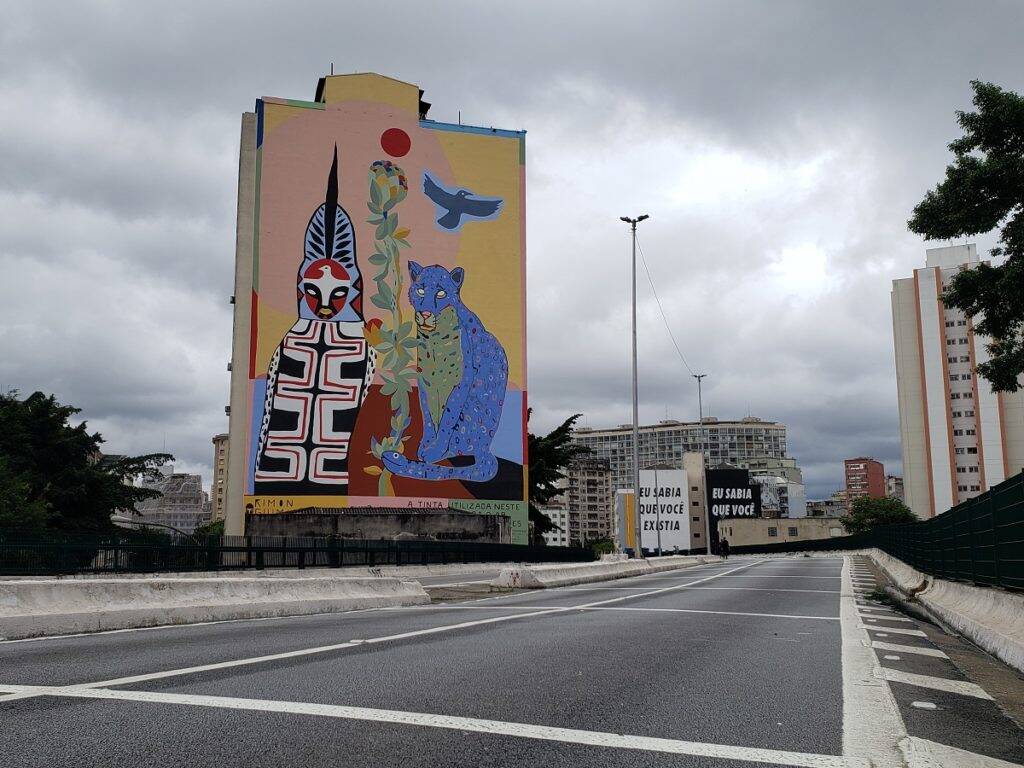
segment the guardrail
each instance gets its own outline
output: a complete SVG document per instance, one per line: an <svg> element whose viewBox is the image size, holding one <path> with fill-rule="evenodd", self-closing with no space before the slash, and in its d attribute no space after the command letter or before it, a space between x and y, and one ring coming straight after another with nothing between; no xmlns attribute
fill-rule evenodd
<svg viewBox="0 0 1024 768"><path fill-rule="evenodd" d="M408 540L376 540L329 538L232 536L196 538L180 536L63 536L46 538L0 534L0 575L43 575L85 573L145 573L275 568L340 567L399 565L419 565L484 562L524 562L537 563L582 562L594 560L592 550L575 547L531 546L461 541Z"/></svg>
<svg viewBox="0 0 1024 768"><path fill-rule="evenodd" d="M935 577L1006 589L1024 590L1024 472L931 519L917 523L879 527L867 533L842 537L758 546L735 546L730 550L739 553L763 553L860 549L876 547L920 571Z"/></svg>

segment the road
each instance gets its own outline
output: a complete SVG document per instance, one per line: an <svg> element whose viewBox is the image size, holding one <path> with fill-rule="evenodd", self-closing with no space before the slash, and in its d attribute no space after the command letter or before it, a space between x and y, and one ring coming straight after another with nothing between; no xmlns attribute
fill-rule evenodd
<svg viewBox="0 0 1024 768"><path fill-rule="evenodd" d="M897 741L914 756L909 765L998 768L1023 761L1021 731L934 646L920 624L871 601L874 574L860 558L779 560L737 558L701 567L598 584L416 607L130 631L0 643L0 766L49 766L283 766L364 768L386 766L720 766L790 765L826 768L905 765Z"/></svg>

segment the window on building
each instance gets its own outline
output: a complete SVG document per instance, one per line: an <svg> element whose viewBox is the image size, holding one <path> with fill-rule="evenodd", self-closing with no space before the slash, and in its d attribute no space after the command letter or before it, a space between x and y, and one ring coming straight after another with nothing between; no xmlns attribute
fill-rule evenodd
<svg viewBox="0 0 1024 768"><path fill-rule="evenodd" d="M972 491L980 491L980 485L972 485L971 488Z"/></svg>
<svg viewBox="0 0 1024 768"><path fill-rule="evenodd" d="M950 346L954 345L956 344L956 340L951 338L946 340L946 344Z"/></svg>
<svg viewBox="0 0 1024 768"><path fill-rule="evenodd" d="M971 374L961 374L961 380L970 380L971 378Z"/></svg>
<svg viewBox="0 0 1024 768"><path fill-rule="evenodd" d="M693 533L694 538L699 538L701 537L701 533L698 531Z"/></svg>
<svg viewBox="0 0 1024 768"><path fill-rule="evenodd" d="M957 361L957 357L955 356L948 356L947 358L947 362L950 363L956 363Z"/></svg>
<svg viewBox="0 0 1024 768"><path fill-rule="evenodd" d="M972 466L967 469L971 473L978 473L980 469L976 466Z"/></svg>
<svg viewBox="0 0 1024 768"><path fill-rule="evenodd" d="M975 411L973 410L963 411L963 416L973 418L975 415Z"/></svg>
<svg viewBox="0 0 1024 768"><path fill-rule="evenodd" d="M960 399L960 393L955 392L950 394L950 399L954 400L959 399Z"/></svg>
<svg viewBox="0 0 1024 768"><path fill-rule="evenodd" d="M976 430L974 429L966 429L965 432L966 435L974 435L976 434Z"/></svg>
<svg viewBox="0 0 1024 768"><path fill-rule="evenodd" d="M788 529L788 535L792 537L797 536L799 535L797 526L789 526Z"/></svg>
<svg viewBox="0 0 1024 768"><path fill-rule="evenodd" d="M957 487L959 492L965 492L969 489L967 485L958 485Z"/></svg>
<svg viewBox="0 0 1024 768"><path fill-rule="evenodd" d="M969 343L967 338L961 338L957 340L960 345L965 345Z"/></svg>
<svg viewBox="0 0 1024 768"><path fill-rule="evenodd" d="M950 321L948 320L946 321L945 322L945 327L950 328L955 326L954 321Z"/></svg>
<svg viewBox="0 0 1024 768"><path fill-rule="evenodd" d="M693 522L698 522L700 521L700 517L698 516L693 516L692 519Z"/></svg>
<svg viewBox="0 0 1024 768"><path fill-rule="evenodd" d="M778 537L778 529L775 527L768 527L767 532L768 537Z"/></svg>
<svg viewBox="0 0 1024 768"><path fill-rule="evenodd" d="M699 501L695 501L697 500L691 502L691 506L695 507L699 506Z"/></svg>
<svg viewBox="0 0 1024 768"><path fill-rule="evenodd" d="M956 447L955 450L956 454L961 455L965 454L965 449L961 447Z"/></svg>
<svg viewBox="0 0 1024 768"><path fill-rule="evenodd" d="M970 357L968 356L962 356L959 358L960 362L970 362Z"/></svg>
<svg viewBox="0 0 1024 768"><path fill-rule="evenodd" d="M969 454L977 454L979 450L975 447L968 447L966 451L968 455Z"/></svg>
<svg viewBox="0 0 1024 768"><path fill-rule="evenodd" d="M962 436L963 434L963 430L961 429L954 429L953 432L954 436Z"/></svg>
<svg viewBox="0 0 1024 768"><path fill-rule="evenodd" d="M968 324L966 320L960 320L958 321L957 322L957 326L964 327Z"/></svg>
<svg viewBox="0 0 1024 768"><path fill-rule="evenodd" d="M954 373L953 374L949 374L949 380L954 382L959 380L959 375Z"/></svg>

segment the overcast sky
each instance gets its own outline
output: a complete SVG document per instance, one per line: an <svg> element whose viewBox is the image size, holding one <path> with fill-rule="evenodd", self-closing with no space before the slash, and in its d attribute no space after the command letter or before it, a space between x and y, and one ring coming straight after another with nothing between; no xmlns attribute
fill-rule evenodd
<svg viewBox="0 0 1024 768"><path fill-rule="evenodd" d="M621 215L649 213L639 238L676 339L691 368L705 373L705 411L722 419L753 415L787 424L790 450L804 469L810 499L841 487L843 457L870 454L898 472L900 454L889 296L891 281L923 265L925 243L904 226L915 202L941 178L957 128L953 110L970 107L972 77L1024 91L1023 3L1017 2L550 2L194 2L120 3L4 3L0 38L0 388L50 392L78 407L115 453L173 452L180 470L201 471L209 485L213 434L226 430L239 120L261 95L308 99L333 61L335 72L375 71L419 84L438 119L528 130L529 385L536 432L577 411L595 428L629 421L629 241ZM642 270L640 296L641 421L697 416L696 387L674 350Z"/></svg>

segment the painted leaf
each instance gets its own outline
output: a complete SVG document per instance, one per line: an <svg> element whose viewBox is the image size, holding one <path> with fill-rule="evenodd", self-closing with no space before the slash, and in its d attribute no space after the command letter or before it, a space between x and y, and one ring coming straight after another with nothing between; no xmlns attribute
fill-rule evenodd
<svg viewBox="0 0 1024 768"><path fill-rule="evenodd" d="M368 466L363 468L363 471L367 474L373 476L379 476L383 471L382 467L374 466Z"/></svg>

